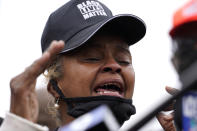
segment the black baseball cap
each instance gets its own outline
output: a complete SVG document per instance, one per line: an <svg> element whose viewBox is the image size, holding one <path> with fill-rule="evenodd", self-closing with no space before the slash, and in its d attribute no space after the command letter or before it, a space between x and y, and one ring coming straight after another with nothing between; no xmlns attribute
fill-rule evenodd
<svg viewBox="0 0 197 131"><path fill-rule="evenodd" d="M72 50L82 45L92 37L95 33L104 28L108 28L114 31L122 32L129 45L134 44L144 37L146 30L146 26L142 19L134 15L130 14L122 14L113 16L112 12L105 5L100 2L96 0L71 0L65 4L61 7L52 13L49 17L42 35L41 41L42 53L49 47L50 43L54 40L63 40L66 44L64 48L60 53L64 53L68 51Z"/></svg>

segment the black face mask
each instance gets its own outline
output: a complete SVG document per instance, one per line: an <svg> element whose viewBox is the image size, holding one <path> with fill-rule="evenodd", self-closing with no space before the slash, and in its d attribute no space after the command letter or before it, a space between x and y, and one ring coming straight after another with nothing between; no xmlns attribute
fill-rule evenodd
<svg viewBox="0 0 197 131"><path fill-rule="evenodd" d="M72 116L72 117L76 118L86 113L99 106L103 105L107 105L111 110L115 116L120 125L121 125L127 120L131 117L130 116L136 113L136 110L134 105L132 105L132 101L131 99L127 99L111 96L101 96L85 97L69 98L65 98L64 95L57 85L57 82L53 80L50 81L53 87L57 92L60 96L60 98L59 100L65 101L68 107L67 110L68 115Z"/></svg>

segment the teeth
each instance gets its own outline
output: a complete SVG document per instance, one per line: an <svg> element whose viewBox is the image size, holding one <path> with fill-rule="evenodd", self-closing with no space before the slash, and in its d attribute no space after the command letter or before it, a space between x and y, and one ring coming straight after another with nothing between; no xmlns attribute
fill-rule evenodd
<svg viewBox="0 0 197 131"><path fill-rule="evenodd" d="M103 94L103 93L99 91L100 92L96 92L99 94Z"/></svg>
<svg viewBox="0 0 197 131"><path fill-rule="evenodd" d="M98 91L97 93L101 94L108 93L113 93L117 91Z"/></svg>
<svg viewBox="0 0 197 131"><path fill-rule="evenodd" d="M96 89L95 88L95 92L101 95L104 94L108 94L113 93L111 94L117 93L118 94L122 92L120 88L121 88L120 85L121 84L110 82L112 83L107 83L100 86Z"/></svg>
<svg viewBox="0 0 197 131"><path fill-rule="evenodd" d="M115 91L113 91L105 91L102 93L111 93Z"/></svg>

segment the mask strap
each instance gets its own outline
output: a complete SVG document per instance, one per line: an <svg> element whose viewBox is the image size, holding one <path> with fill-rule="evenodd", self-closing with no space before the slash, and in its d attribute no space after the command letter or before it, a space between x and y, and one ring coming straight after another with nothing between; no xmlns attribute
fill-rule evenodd
<svg viewBox="0 0 197 131"><path fill-rule="evenodd" d="M51 79L50 82L53 88L60 96L60 100L68 99L64 96L64 95L62 91L60 89L57 84L57 81L53 79ZM69 110L73 108L72 103L70 102L66 102Z"/></svg>
<svg viewBox="0 0 197 131"><path fill-rule="evenodd" d="M64 94L62 92L58 86L57 83L58 82L53 79L52 80L51 78L50 83L55 91L60 95L60 98L65 98Z"/></svg>

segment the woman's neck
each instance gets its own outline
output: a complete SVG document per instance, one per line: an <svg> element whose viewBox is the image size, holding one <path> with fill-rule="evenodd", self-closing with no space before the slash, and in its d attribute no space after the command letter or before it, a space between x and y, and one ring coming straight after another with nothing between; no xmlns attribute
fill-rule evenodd
<svg viewBox="0 0 197 131"><path fill-rule="evenodd" d="M67 107L65 103L62 103L59 109L60 113L61 125L62 126L66 125L73 121L75 118L72 117L67 114Z"/></svg>

